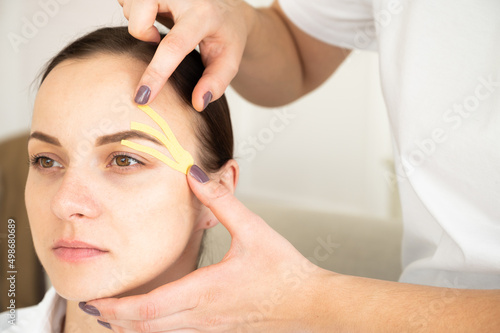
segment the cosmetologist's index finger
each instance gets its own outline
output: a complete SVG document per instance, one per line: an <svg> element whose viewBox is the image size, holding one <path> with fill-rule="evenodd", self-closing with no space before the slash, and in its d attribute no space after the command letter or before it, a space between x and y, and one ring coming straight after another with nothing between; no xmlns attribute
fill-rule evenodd
<svg viewBox="0 0 500 333"><path fill-rule="evenodd" d="M117 321L152 320L173 315L180 312L192 309L197 305L199 296L206 287L204 282L209 281L214 278L206 274L207 270L201 269L193 272L177 280L161 286L146 294L137 295L118 298L105 298L93 300L86 302L86 306L96 307L100 317L110 322Z"/></svg>
<svg viewBox="0 0 500 333"><path fill-rule="evenodd" d="M235 197L229 189L222 184L213 180L209 180L205 182L199 182L199 177L193 176L193 171L199 172L197 166L192 166L188 175L188 182L193 192L200 201L212 211L217 219L224 225L231 235L232 238L247 238L251 236L251 231L265 223L261 218L246 207Z"/></svg>
<svg viewBox="0 0 500 333"><path fill-rule="evenodd" d="M147 104L153 101L159 93L171 75L186 56L188 54L193 51L204 37L204 33L203 29L199 28L200 23L190 17L186 17L175 24L167 35L163 39L160 43L152 60L146 69L141 79L137 89L135 102L139 104Z"/></svg>

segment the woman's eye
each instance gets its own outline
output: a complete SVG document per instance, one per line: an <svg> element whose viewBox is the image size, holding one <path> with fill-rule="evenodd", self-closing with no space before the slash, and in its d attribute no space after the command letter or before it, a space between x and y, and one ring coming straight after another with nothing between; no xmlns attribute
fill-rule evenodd
<svg viewBox="0 0 500 333"><path fill-rule="evenodd" d="M55 167L63 167L60 163L55 160L45 156L37 156L39 157L34 157L32 160L32 164L35 166L45 169L47 169Z"/></svg>
<svg viewBox="0 0 500 333"><path fill-rule="evenodd" d="M137 160L129 156L123 155L118 155L113 158L112 166L113 165L115 165L120 167L124 167L131 166L136 164L140 164L141 163Z"/></svg>

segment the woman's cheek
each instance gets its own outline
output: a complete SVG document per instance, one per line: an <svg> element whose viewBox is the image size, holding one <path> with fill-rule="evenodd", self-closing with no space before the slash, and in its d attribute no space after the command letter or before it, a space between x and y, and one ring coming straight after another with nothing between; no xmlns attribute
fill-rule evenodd
<svg viewBox="0 0 500 333"><path fill-rule="evenodd" d="M193 222L192 214L184 209L186 205L180 202L170 203L163 202L163 209L152 209L146 212L141 218L141 222L133 228L129 229L128 237L128 241L132 246L128 247L129 252L129 258L134 258L134 262L139 266L143 266L145 270L166 269L173 265L183 252L187 245L192 234Z"/></svg>
<svg viewBox="0 0 500 333"><path fill-rule="evenodd" d="M31 232L35 249L41 260L46 256L40 251L45 250L48 245L44 246L44 244L49 243L50 239L50 233L47 235L47 231L52 229L52 226L49 209L50 205L46 196L36 194L40 192L29 178L27 179L25 201L28 217Z"/></svg>

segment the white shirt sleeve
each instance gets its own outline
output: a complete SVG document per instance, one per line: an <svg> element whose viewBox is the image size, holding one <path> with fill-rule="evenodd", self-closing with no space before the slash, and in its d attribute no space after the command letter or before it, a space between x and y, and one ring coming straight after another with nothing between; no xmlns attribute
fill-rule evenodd
<svg viewBox="0 0 500 333"><path fill-rule="evenodd" d="M325 43L351 49L376 50L377 48L376 35L372 0L279 0L280 5L287 16L295 25L308 34Z"/></svg>

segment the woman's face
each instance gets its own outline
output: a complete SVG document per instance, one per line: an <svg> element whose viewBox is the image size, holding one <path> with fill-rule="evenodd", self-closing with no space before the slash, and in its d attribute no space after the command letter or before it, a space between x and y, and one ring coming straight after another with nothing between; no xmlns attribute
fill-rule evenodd
<svg viewBox="0 0 500 333"><path fill-rule="evenodd" d="M154 148L168 156L168 150L147 137L143 139L130 131L130 121L135 121L160 129L153 121L133 104L132 93L146 66L137 60L123 56L100 55L84 60L66 61L56 67L48 76L40 88L35 103L28 151L35 165L30 168L26 189L26 203L36 251L54 286L60 295L71 300L84 300L145 291L182 276L195 269L206 209L194 197L189 189L185 175L173 169L151 156L120 145L121 139L126 139ZM196 158L197 149L191 119L188 111L168 84L150 107L166 119L181 145Z"/></svg>

